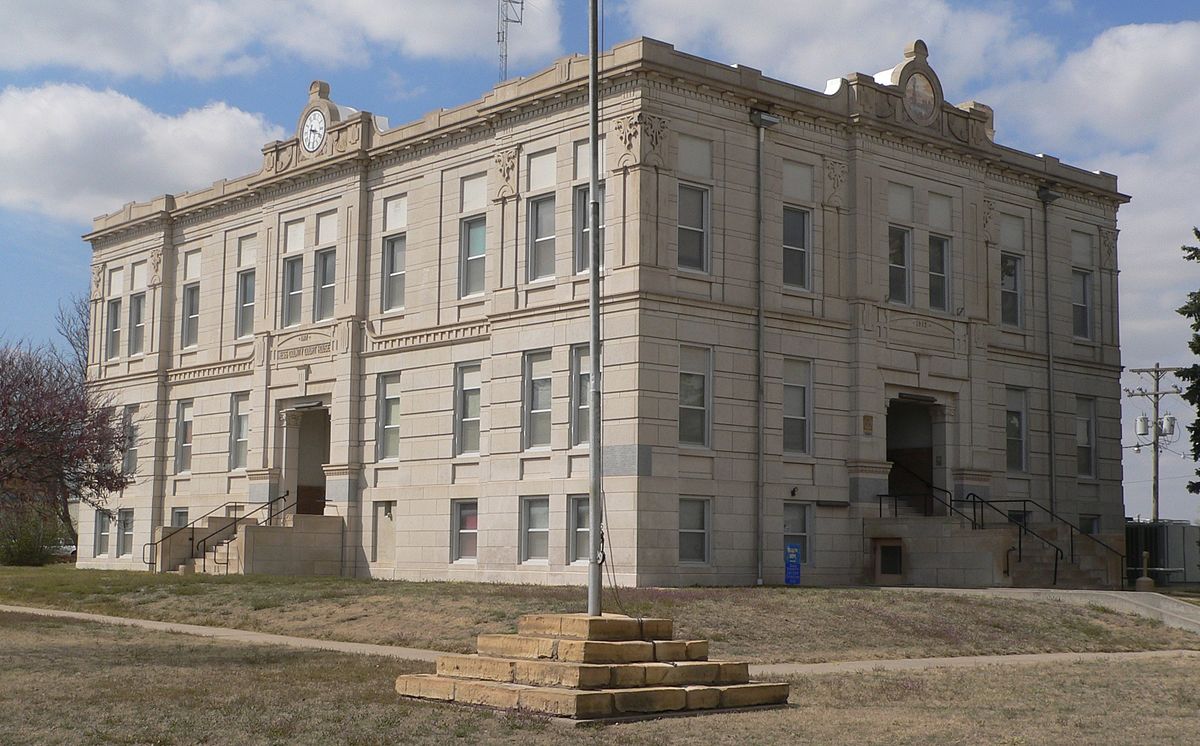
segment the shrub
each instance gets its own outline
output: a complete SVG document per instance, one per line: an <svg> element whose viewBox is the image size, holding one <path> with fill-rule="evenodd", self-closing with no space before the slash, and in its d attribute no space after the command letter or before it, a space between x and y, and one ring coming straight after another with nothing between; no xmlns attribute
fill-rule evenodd
<svg viewBox="0 0 1200 746"><path fill-rule="evenodd" d="M54 547L62 542L65 534L56 515L48 515L32 506L11 504L0 507L0 565L42 566L55 559Z"/></svg>

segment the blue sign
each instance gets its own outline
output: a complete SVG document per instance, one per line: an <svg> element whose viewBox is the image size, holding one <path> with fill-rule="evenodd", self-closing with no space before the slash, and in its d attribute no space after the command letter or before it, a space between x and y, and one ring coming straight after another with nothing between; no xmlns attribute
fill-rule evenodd
<svg viewBox="0 0 1200 746"><path fill-rule="evenodd" d="M785 583L788 585L799 585L801 582L801 568L803 553L803 545L794 543L790 543L785 546Z"/></svg>

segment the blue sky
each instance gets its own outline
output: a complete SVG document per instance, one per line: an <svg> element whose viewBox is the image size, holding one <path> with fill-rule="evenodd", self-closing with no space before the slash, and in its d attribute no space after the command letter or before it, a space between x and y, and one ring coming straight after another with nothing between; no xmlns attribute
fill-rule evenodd
<svg viewBox="0 0 1200 746"><path fill-rule="evenodd" d="M327 80L337 102L388 117L393 125L418 118L427 110L464 103L485 93L497 80L494 0L227 1L223 0L5 0L0 9L6 43L0 49L0 307L0 338L49 339L58 300L87 286L89 249L78 237L89 229L91 217L164 192L186 191L257 169L263 143L291 135L312 79ZM1117 173L1121 189L1135 198L1120 214L1122 359L1129 367L1187 363L1187 324L1173 313L1187 290L1200 286L1200 269L1182 262L1178 250L1200 219L1200 93L1193 81L1200 64L1200 12L1192 2L948 2L944 0L738 0L610 0L604 4L604 46L643 35L671 42L681 50L762 69L769 75L812 88L850 72L873 73L896 64L906 43L922 37L950 101L979 100L996 108L997 140L1013 147L1056 155L1073 165ZM542 69L560 55L586 52L586 1L526 0L524 24L510 31L510 75ZM1162 469L1165 517L1197 519L1197 500L1182 488L1192 463L1167 453ZM1149 514L1149 457L1146 452L1125 458L1127 512ZM1125 402L1127 442L1141 404ZM1178 398L1168 406L1187 421L1192 415Z"/></svg>

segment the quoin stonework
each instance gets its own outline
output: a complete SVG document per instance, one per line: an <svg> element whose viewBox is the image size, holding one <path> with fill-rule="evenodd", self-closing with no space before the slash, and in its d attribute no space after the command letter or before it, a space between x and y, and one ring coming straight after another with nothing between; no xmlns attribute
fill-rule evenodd
<svg viewBox="0 0 1200 746"><path fill-rule="evenodd" d="M911 583L953 585L1045 584L1057 549L1059 584L1118 584L1123 524L1119 431L1116 212L1125 201L1113 177L998 145L988 105L948 104L924 43L914 42L889 71L836 78L820 93L643 39L619 45L601 57L603 370L607 562L620 584L646 585L782 583L787 546L804 584ZM529 77L501 83L479 100L399 126L336 102L322 81L297 96L296 136L265 145L261 170L196 191L128 205L94 222L90 377L123 408L133 483L102 512L81 516L79 566L557 583L585 583L590 412L588 408L587 58L575 55Z"/></svg>

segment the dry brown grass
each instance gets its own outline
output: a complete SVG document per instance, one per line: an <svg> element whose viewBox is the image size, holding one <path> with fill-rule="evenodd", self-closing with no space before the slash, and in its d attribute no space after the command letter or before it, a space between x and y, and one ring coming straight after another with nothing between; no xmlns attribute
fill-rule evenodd
<svg viewBox="0 0 1200 746"><path fill-rule="evenodd" d="M1043 652L1122 651L1200 647L1200 637L1141 618L1095 607L970 596L889 593L871 589L710 588L668 589L623 589L620 596L627 613L674 618L678 637L711 639L713 656L745 658L760 662L845 660ZM477 634L513 631L521 613L581 611L585 597L581 588L463 583L418 583L331 578L227 577L152 575L146 573L79 570L63 566L43 568L0 568L0 602L221 626L302 636L472 653ZM618 610L610 595L605 609Z"/></svg>
<svg viewBox="0 0 1200 746"><path fill-rule="evenodd" d="M583 744L910 743L1101 744L1196 743L1196 714L1200 709L1196 660L1168 659L794 677L791 708L779 710L567 729L559 724L525 716L401 700L391 688L398 673L427 670L429 665L324 652L246 645L135 629L0 613L0 744L91 744L95 743L220 744L560 743L569 740Z"/></svg>

